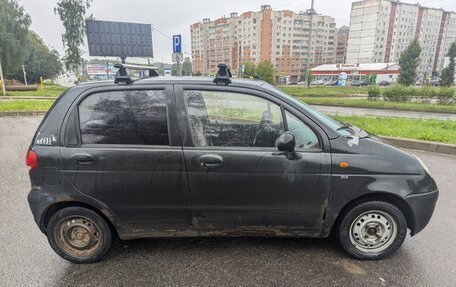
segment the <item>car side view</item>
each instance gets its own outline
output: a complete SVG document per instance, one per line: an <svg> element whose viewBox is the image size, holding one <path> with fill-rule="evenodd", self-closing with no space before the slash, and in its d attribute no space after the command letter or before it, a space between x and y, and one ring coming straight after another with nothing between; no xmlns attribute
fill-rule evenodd
<svg viewBox="0 0 456 287"><path fill-rule="evenodd" d="M200 77L160 77L150 73L152 77L134 80L127 76L127 65L121 65L116 80L82 84L67 90L54 104L41 123L28 150L26 161L30 169L31 190L27 198L35 220L56 253L71 262L88 263L98 261L106 255L117 238L124 240L153 237L226 236L267 236L323 238L334 235L347 254L359 259L381 259L394 253L402 244L409 229L412 236L423 230L430 220L438 198L437 186L423 162L418 158L387 143L363 130L332 119L262 81L232 79L226 66L220 64L216 79Z"/></svg>

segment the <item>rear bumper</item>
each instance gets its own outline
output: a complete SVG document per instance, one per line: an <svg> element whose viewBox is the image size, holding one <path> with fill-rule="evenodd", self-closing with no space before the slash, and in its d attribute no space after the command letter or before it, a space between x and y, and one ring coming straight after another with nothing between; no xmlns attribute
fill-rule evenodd
<svg viewBox="0 0 456 287"><path fill-rule="evenodd" d="M32 189L28 195L28 201L34 220L42 232L45 233L45 228L42 223L43 223L42 219L44 213L49 206L55 202L55 199L51 195L46 192L38 190Z"/></svg>
<svg viewBox="0 0 456 287"><path fill-rule="evenodd" d="M405 197L405 200L412 210L413 212L413 217L414 221L412 230L411 234L412 236L420 232L426 227L430 220L434 212L439 193L438 189L431 192L419 194L413 194Z"/></svg>

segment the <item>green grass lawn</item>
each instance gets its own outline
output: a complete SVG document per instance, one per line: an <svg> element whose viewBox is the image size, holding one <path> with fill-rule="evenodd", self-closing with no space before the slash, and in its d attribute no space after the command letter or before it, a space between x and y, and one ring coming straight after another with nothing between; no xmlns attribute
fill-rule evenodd
<svg viewBox="0 0 456 287"><path fill-rule="evenodd" d="M456 144L456 121L446 120L421 119L370 117L346 116L337 116L336 118L344 122L357 126L377 135L414 139L446 143L451 144Z"/></svg>
<svg viewBox="0 0 456 287"><path fill-rule="evenodd" d="M17 96L32 97L36 96L40 97L57 97L61 95L67 88L59 85L49 84L44 84L44 89L42 90L41 91L38 84L38 90L36 91L6 91L6 96Z"/></svg>
<svg viewBox="0 0 456 287"><path fill-rule="evenodd" d="M456 113L456 104L448 105L433 104L419 103L399 103L395 102L375 101L369 101L366 99L335 98L328 98L306 97L298 97L296 98L308 104L315 105L323 105L340 106L349 107L372 108L380 108L395 109L415 111L443 112Z"/></svg>
<svg viewBox="0 0 456 287"><path fill-rule="evenodd" d="M0 112L5 112L26 111L47 111L51 107L54 102L53 100L16 100L14 101L0 101Z"/></svg>
<svg viewBox="0 0 456 287"><path fill-rule="evenodd" d="M311 87L307 89L303 86L278 86L281 90L290 95L298 97L340 97L364 94L367 96L368 87L349 87L327 86L321 86Z"/></svg>

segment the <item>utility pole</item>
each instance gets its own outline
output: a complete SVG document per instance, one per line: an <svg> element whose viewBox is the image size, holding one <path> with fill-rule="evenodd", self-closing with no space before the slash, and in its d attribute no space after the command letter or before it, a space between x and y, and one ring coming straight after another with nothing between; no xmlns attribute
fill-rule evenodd
<svg viewBox="0 0 456 287"><path fill-rule="evenodd" d="M305 80L305 84L308 89L309 86L310 66L311 53L312 47L312 34L313 24L314 4L314 0L311 0L310 19L309 36L308 40L307 57L306 69Z"/></svg>
<svg viewBox="0 0 456 287"><path fill-rule="evenodd" d="M27 85L27 80L25 68L25 65L22 65L23 70L24 82L24 83L27 87L28 83Z"/></svg>
<svg viewBox="0 0 456 287"><path fill-rule="evenodd" d="M3 96L6 96L5 82L4 80L2 66L1 59L1 55L0 58L0 78L2 86L2 90Z"/></svg>

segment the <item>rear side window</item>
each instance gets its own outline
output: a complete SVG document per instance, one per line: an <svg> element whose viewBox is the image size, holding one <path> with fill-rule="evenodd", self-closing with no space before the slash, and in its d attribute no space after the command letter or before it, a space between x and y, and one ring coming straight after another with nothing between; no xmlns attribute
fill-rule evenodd
<svg viewBox="0 0 456 287"><path fill-rule="evenodd" d="M84 99L79 105L79 115L81 138L82 144L119 144L142 145L169 145L167 117L166 96L164 90L143 90L139 91L116 91L93 94Z"/></svg>

